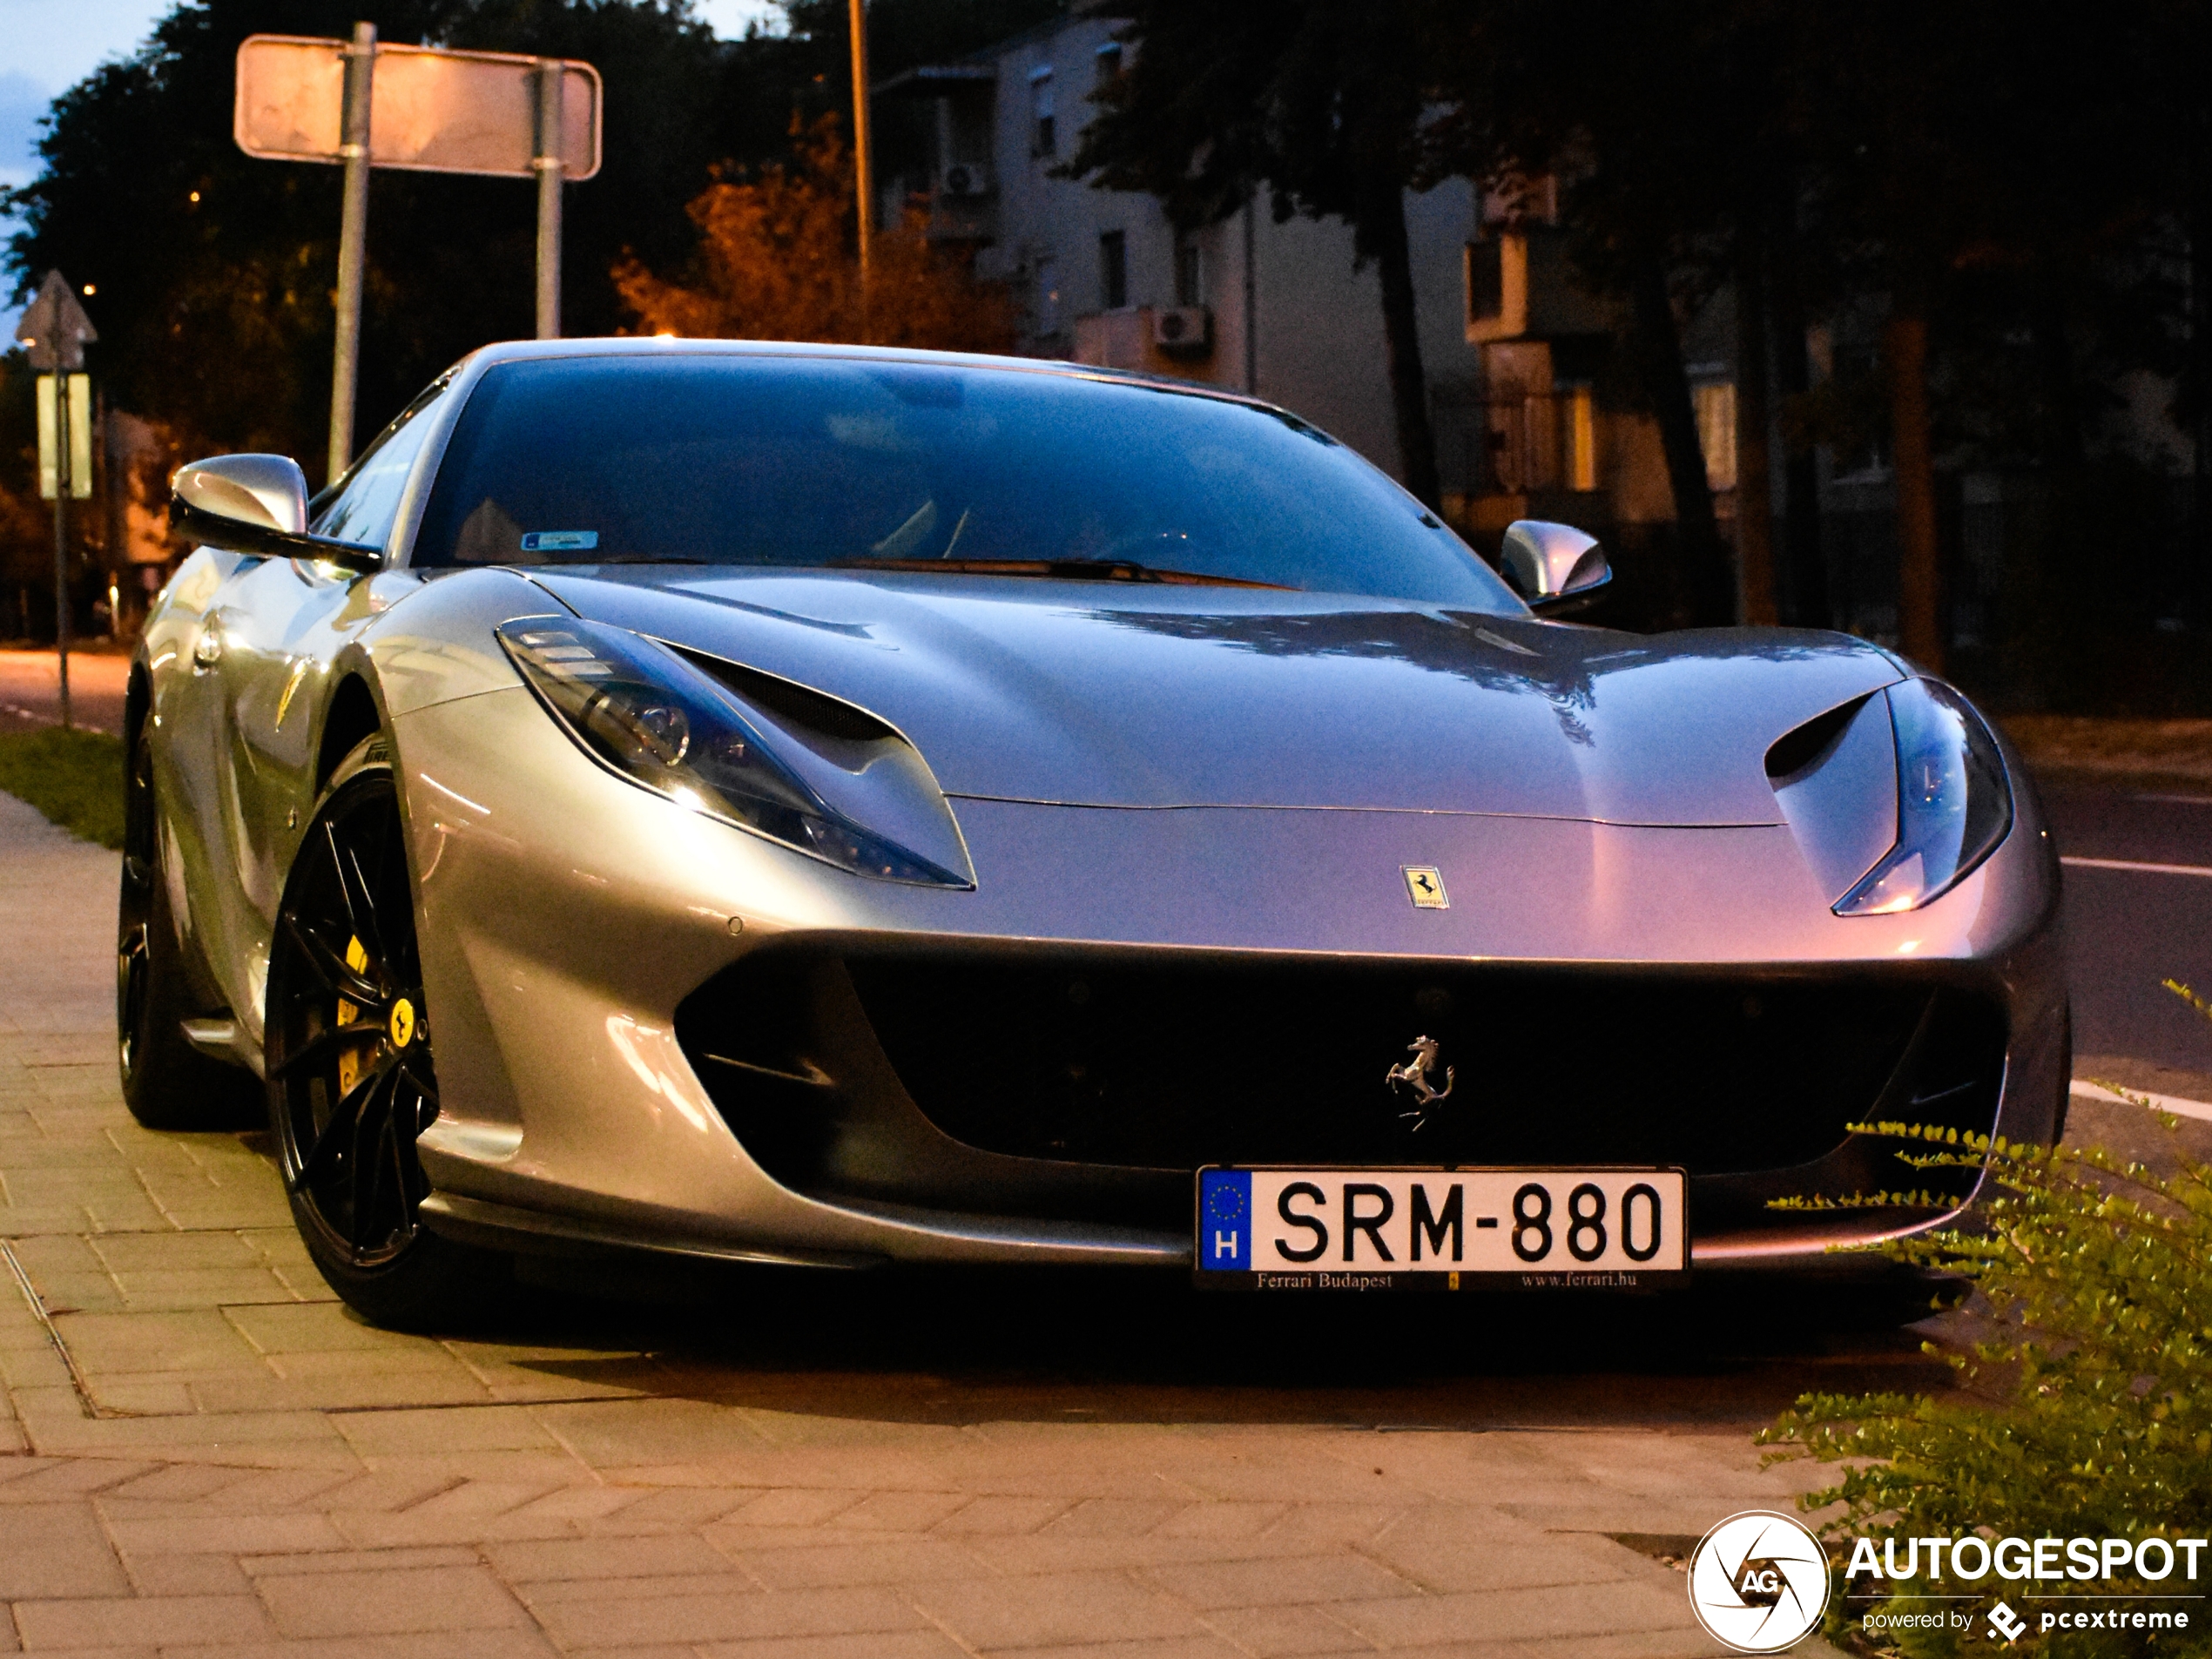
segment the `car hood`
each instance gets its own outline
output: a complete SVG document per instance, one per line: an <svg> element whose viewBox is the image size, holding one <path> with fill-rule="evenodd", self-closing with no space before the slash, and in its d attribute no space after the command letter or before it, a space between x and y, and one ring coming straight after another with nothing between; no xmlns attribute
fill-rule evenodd
<svg viewBox="0 0 2212 1659"><path fill-rule="evenodd" d="M580 614L806 685L866 709L907 735L950 795L1113 807L1258 806L1467 812L1682 826L1781 823L1763 759L1773 740L1811 717L1902 678L1885 652L1840 635L1770 630L1713 630L1647 637L1361 597L1244 589L902 573L608 569L538 573L543 585Z"/></svg>

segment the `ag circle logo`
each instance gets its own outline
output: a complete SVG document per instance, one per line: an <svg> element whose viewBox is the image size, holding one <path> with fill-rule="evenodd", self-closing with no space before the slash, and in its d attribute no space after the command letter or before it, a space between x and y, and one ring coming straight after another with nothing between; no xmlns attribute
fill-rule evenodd
<svg viewBox="0 0 2212 1659"><path fill-rule="evenodd" d="M1709 1635L1730 1648L1752 1654L1778 1653L1798 1642L1818 1625L1829 1595L1829 1563L1820 1541L1796 1519L1775 1512L1749 1511L1730 1517L1709 1531L1692 1553L1688 1592L1695 1615Z"/></svg>

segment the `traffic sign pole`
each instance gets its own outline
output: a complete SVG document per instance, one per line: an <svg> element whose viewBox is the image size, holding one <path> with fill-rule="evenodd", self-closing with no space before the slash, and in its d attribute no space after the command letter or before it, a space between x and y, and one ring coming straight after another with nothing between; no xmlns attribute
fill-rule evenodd
<svg viewBox="0 0 2212 1659"><path fill-rule="evenodd" d="M71 611L67 548L67 505L71 491L71 465L72 448L69 400L71 374L58 371L55 376L56 421L56 454L54 518L58 707L61 727L67 731L72 725L68 663L71 637Z"/></svg>
<svg viewBox="0 0 2212 1659"><path fill-rule="evenodd" d="M563 188L565 171L562 150L563 126L563 94L567 66L556 58L540 62L536 78L536 138L532 166L536 174L538 191L536 334L540 340L560 338Z"/></svg>
<svg viewBox="0 0 2212 1659"><path fill-rule="evenodd" d="M372 23L358 22L346 60L340 154L344 163L343 199L336 294L336 321L327 480L335 482L352 459L370 170L371 107L377 31Z"/></svg>

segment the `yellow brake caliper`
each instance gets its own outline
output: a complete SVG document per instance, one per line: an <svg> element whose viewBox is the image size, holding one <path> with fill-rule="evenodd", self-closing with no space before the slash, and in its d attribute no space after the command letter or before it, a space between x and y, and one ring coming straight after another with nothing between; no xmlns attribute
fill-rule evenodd
<svg viewBox="0 0 2212 1659"><path fill-rule="evenodd" d="M341 1050L338 1059L338 1081L340 1099L351 1092L360 1076L362 1069L358 1047L349 1045ZM356 935L350 938L345 954L346 963L357 974L365 973L368 961L368 953ZM341 1026L354 1023L361 1012L354 1003L341 996L336 1006L336 1023Z"/></svg>

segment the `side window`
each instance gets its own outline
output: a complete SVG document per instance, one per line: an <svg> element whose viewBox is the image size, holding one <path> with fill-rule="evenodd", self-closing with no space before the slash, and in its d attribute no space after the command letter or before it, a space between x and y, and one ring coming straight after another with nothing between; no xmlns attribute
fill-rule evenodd
<svg viewBox="0 0 2212 1659"><path fill-rule="evenodd" d="M414 401L381 435L341 480L336 495L322 505L311 528L318 535L364 545L382 547L389 537L410 473L431 425L420 418L446 388L442 380Z"/></svg>

